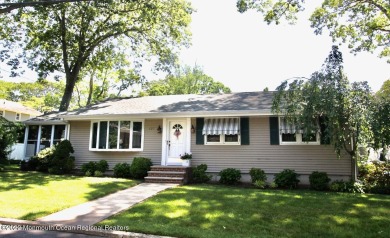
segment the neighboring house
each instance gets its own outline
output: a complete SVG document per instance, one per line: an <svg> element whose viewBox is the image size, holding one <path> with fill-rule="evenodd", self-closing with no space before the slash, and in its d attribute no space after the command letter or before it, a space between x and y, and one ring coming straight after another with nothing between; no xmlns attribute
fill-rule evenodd
<svg viewBox="0 0 390 238"><path fill-rule="evenodd" d="M34 109L26 107L21 104L16 102L10 101L4 99L0 99L0 116L5 118L9 121L17 122L20 121L24 121L37 116L41 115L42 113Z"/></svg>
<svg viewBox="0 0 390 238"><path fill-rule="evenodd" d="M301 175L301 182L308 184L308 175L314 171L324 171L333 179L349 179L354 165L349 157L345 153L339 160L331 146L322 145L320 128L309 137L303 138L299 130L271 112L273 92L244 92L238 93L214 95L185 95L155 96L109 100L75 111L48 115L27 121L27 146L34 147L34 153L47 146L54 144L62 138L68 138L74 146L77 167L90 161L107 160L111 170L116 163L131 162L133 157L150 157L155 165L172 166L187 166L187 161L180 160L180 155L190 152L193 156L190 165L208 164L208 172L215 174L226 168L236 168L241 170L244 182L249 180L249 170L253 167L264 169L271 181L274 174L288 168L293 169Z"/></svg>
<svg viewBox="0 0 390 238"><path fill-rule="evenodd" d="M41 115L42 113L34 109L26 107L21 104L16 102L10 101L4 99L0 99L0 117L2 117L8 120L8 121L17 122L22 122L34 117ZM9 159L16 159L20 160L24 158L24 144L19 142L12 146L11 150L13 151L9 154Z"/></svg>

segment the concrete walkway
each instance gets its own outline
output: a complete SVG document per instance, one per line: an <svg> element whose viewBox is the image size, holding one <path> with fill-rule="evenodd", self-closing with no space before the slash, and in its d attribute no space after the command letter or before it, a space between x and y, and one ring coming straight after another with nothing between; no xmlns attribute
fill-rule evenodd
<svg viewBox="0 0 390 238"><path fill-rule="evenodd" d="M177 186L177 184L142 183L136 186L112 194L102 198L78 205L36 220L39 222L43 222L49 224L54 224L87 226L95 224L117 213L127 209L144 200L155 195L163 190Z"/></svg>

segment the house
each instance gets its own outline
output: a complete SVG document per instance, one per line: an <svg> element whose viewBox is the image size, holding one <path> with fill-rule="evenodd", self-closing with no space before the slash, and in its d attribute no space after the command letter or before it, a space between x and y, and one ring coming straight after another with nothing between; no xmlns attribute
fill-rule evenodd
<svg viewBox="0 0 390 238"><path fill-rule="evenodd" d="M0 117L4 117L5 118L9 121L17 122L20 121L24 121L37 116L41 115L42 113L34 109L24 106L21 104L16 102L10 101L4 99L0 99Z"/></svg>
<svg viewBox="0 0 390 238"><path fill-rule="evenodd" d="M8 120L8 121L17 122L21 122L42 114L42 113L34 109L24 106L21 104L16 102L10 101L4 99L0 99L0 117L2 117ZM24 158L24 145L22 141L19 141L19 142L13 145L11 149L12 152L8 155L9 159L15 159L20 160Z"/></svg>
<svg viewBox="0 0 390 238"><path fill-rule="evenodd" d="M224 168L236 168L241 170L244 181L249 181L249 170L253 167L264 169L271 181L274 174L286 168L293 169L301 175L301 182L308 184L308 175L314 171L324 171L333 179L350 179L352 172L353 164L349 156L345 155L338 159L331 146L322 144L320 130L314 132L311 136L304 138L299 130L285 121L283 117L271 113L273 92L242 92L238 93L209 95L185 95L153 96L134 98L112 99L74 111L43 116L27 121L28 129L26 135L28 145L35 146L34 153L45 147L53 144L62 138L70 139L75 151L76 166L80 167L84 163L106 159L111 169L118 163L131 162L134 157L150 157L154 165L185 167L189 166L188 161L182 161L179 156L187 152L192 154L191 166L202 164L208 164L208 172L215 175Z"/></svg>

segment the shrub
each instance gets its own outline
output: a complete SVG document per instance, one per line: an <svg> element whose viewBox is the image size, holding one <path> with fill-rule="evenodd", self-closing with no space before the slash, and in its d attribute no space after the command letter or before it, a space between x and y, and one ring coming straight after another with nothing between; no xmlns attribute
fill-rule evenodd
<svg viewBox="0 0 390 238"><path fill-rule="evenodd" d="M201 164L194 168L193 167L192 176L192 181L195 183L205 183L211 180L211 175L207 175L206 173L207 169L207 165L205 164Z"/></svg>
<svg viewBox="0 0 390 238"><path fill-rule="evenodd" d="M262 169L256 168L251 168L250 172L249 173L251 177L251 181L253 184L257 182L257 181L261 181L265 182L267 179L267 177L265 173Z"/></svg>
<svg viewBox="0 0 390 238"><path fill-rule="evenodd" d="M89 177L92 176L92 172L88 170L88 171L85 172L85 176Z"/></svg>
<svg viewBox="0 0 390 238"><path fill-rule="evenodd" d="M11 122L4 118L5 117L0 117L0 164L5 164L9 163L7 158L9 154L11 151L10 149L13 144L18 141L18 133L22 132L24 127L21 123L17 123Z"/></svg>
<svg viewBox="0 0 390 238"><path fill-rule="evenodd" d="M291 189L296 188L299 182L298 177L300 176L293 170L289 169L285 169L279 173L275 174L274 178L274 182L279 186L277 187L285 188L289 188Z"/></svg>
<svg viewBox="0 0 390 238"><path fill-rule="evenodd" d="M220 178L219 182L223 184L227 184L230 185L235 184L239 182L241 178L241 171L237 169L232 168L228 168L221 171L220 170L219 176L220 174Z"/></svg>
<svg viewBox="0 0 390 238"><path fill-rule="evenodd" d="M330 179L327 174L326 172L321 172L315 171L311 173L309 177L310 187L311 189L323 191L321 190L327 190L329 186Z"/></svg>
<svg viewBox="0 0 390 238"><path fill-rule="evenodd" d="M105 160L99 160L101 161L97 162L96 169L97 170L103 173L103 174L108 170L109 166L107 161Z"/></svg>
<svg viewBox="0 0 390 238"><path fill-rule="evenodd" d="M119 163L115 165L113 169L114 173L114 176L120 178L130 178L131 176L130 169L130 165L127 163Z"/></svg>
<svg viewBox="0 0 390 238"><path fill-rule="evenodd" d="M347 182L342 180L336 180L332 182L330 186L330 190L335 192L339 192L358 193L364 193L364 187L362 183L356 182L355 183L351 181Z"/></svg>
<svg viewBox="0 0 390 238"><path fill-rule="evenodd" d="M26 161L22 161L21 164L20 169L23 171L35 171L37 168L40 162L39 161L37 157L35 156L34 156L30 158Z"/></svg>
<svg viewBox="0 0 390 238"><path fill-rule="evenodd" d="M54 153L56 149L56 148L54 145L53 147L49 147L42 150L35 156L37 160L35 168L35 170L42 172L48 172L50 165L54 157Z"/></svg>
<svg viewBox="0 0 390 238"><path fill-rule="evenodd" d="M359 167L359 178L363 183L365 187L366 191L374 193L386 194L390 194L390 163L382 162L375 162L368 164L364 164Z"/></svg>
<svg viewBox="0 0 390 238"><path fill-rule="evenodd" d="M272 188L276 188L279 186L274 182L273 182L269 184L269 187Z"/></svg>
<svg viewBox="0 0 390 238"><path fill-rule="evenodd" d="M149 158L139 157L135 157L130 167L130 171L131 177L138 179L143 179L146 175L147 177L147 173L152 165L152 164L151 160Z"/></svg>
<svg viewBox="0 0 390 238"><path fill-rule="evenodd" d="M104 173L108 170L109 166L107 161L105 160L101 160L97 162L95 161L91 161L82 165L81 170L84 173L82 174L86 174L88 171L92 174L89 176L94 175L96 171L100 171L104 176ZM85 175L87 176L89 175Z"/></svg>
<svg viewBox="0 0 390 238"><path fill-rule="evenodd" d="M73 170L75 158L69 154L74 153L74 150L69 140L64 140L55 146L55 147L52 160L49 163L49 168L53 168L50 170L55 174L64 174L69 173Z"/></svg>
<svg viewBox="0 0 390 238"><path fill-rule="evenodd" d="M253 183L255 187L260 188L262 189L266 187L266 182L262 180L257 180Z"/></svg>
<svg viewBox="0 0 390 238"><path fill-rule="evenodd" d="M86 174L88 172L90 172L92 175L97 169L97 163L94 161L90 161L90 162L82 164L81 168L81 172L82 170L83 174Z"/></svg>
<svg viewBox="0 0 390 238"><path fill-rule="evenodd" d="M97 170L94 172L94 176L97 177L103 177L104 173L101 171Z"/></svg>

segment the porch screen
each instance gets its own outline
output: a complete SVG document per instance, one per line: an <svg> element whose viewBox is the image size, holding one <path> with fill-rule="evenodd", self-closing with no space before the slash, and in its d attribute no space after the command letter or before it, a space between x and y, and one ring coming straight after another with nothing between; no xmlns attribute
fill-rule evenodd
<svg viewBox="0 0 390 238"><path fill-rule="evenodd" d="M240 134L239 119L237 118L213 118L209 119L205 119L202 134L205 135L235 135Z"/></svg>

